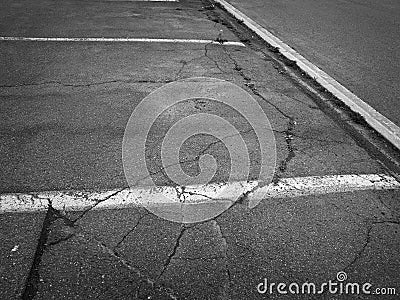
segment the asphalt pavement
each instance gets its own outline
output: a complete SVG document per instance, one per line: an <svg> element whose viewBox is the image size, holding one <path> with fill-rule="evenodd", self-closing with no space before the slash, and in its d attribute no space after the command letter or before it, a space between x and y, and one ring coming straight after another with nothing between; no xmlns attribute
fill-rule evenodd
<svg viewBox="0 0 400 300"><path fill-rule="evenodd" d="M400 122L400 108L398 102L400 95L399 81L400 65L400 43L398 38L400 6L399 2L395 0L375 1L371 0L365 1L331 1L327 0L319 1L310 0L302 1L292 1L250 0L246 1L228 0L232 4L294 49L314 64L323 70L375 109L399 126Z"/></svg>
<svg viewBox="0 0 400 300"><path fill-rule="evenodd" d="M16 40L0 41L0 134L0 200L11 199L16 209L34 202L39 191L60 191L80 201L80 191L96 192L133 187L125 178L122 151L125 129L132 113L151 92L169 83L193 77L211 77L235 84L254 97L271 126L276 145L276 165L272 181L276 185L286 178L315 178L312 192L302 193L304 186L296 186L301 195L265 197L258 206L249 209L247 193L221 214L203 222L188 224L167 221L140 206L95 210L97 204L72 210L50 204L43 211L7 211L0 205L2 244L0 250L0 299L281 299L396 299L400 291L400 235L399 230L400 210L398 185L380 191L371 187L360 190L334 190L340 180L332 181L332 187L318 188L319 180L328 176L371 174L393 174L323 110L314 96L304 91L276 60L276 55L226 13L208 1L151 2L145 1L87 1L13 0L0 3L0 35L4 37L119 38L173 39L161 41L42 41ZM192 98L163 111L152 125L144 157L153 181L162 186L173 185L170 178L175 169L163 165L163 139L179 120L211 112L226 120L236 128L247 147L250 159L250 173L232 171L237 144L227 135L224 142L204 133L195 135L182 142L179 152L179 163L186 174L196 176L207 168L201 160L202 156L213 155L218 166L211 183L256 180L262 156L257 136L248 125L258 112L244 116L228 106L205 99ZM337 286L348 283L371 284L370 295L364 292L328 291L328 283ZM219 136L225 133L225 127L209 121L210 128ZM142 135L140 126L131 130L134 137ZM239 42L230 45L224 41ZM196 123L186 131L194 130ZM295 292L287 290L290 284Z"/></svg>

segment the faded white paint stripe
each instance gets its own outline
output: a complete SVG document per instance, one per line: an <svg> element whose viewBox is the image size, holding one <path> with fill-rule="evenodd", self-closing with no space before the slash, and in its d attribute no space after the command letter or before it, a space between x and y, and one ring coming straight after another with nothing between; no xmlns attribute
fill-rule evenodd
<svg viewBox="0 0 400 300"><path fill-rule="evenodd" d="M359 113L366 121L369 125L377 131L396 147L400 150L400 127L374 109L326 73L313 64L263 27L236 8L224 0L214 0L226 8L225 9L239 20L243 21L243 23L268 43L274 47L278 48L281 53L287 58L296 62L300 69L316 80L321 85L348 106L355 112Z"/></svg>
<svg viewBox="0 0 400 300"><path fill-rule="evenodd" d="M179 2L179 0L106 0L108 2ZM101 0L103 1L105 0L103 0Z"/></svg>
<svg viewBox="0 0 400 300"><path fill-rule="evenodd" d="M45 210L50 203L55 209L71 211L75 210L80 211L95 207L95 209L108 209L141 206L144 202L148 205L155 205L176 204L183 201L192 204L228 201L233 203L238 200L232 195L237 195L237 190L242 194L252 191L249 196L249 208L255 207L261 200L272 198L283 198L305 196L368 190L400 189L400 183L394 177L383 174L361 174L359 175L337 175L284 178L277 183L261 187L257 181L245 182L219 183L181 188L166 187L121 189L96 192L78 191L58 191L4 194L0 195L0 213L15 212L32 212Z"/></svg>
<svg viewBox="0 0 400 300"><path fill-rule="evenodd" d="M271 184L256 190L249 197L249 207L251 208L255 207L258 203L264 199L273 198L284 198L305 196L318 195L332 193L355 192L353 191L373 190L400 189L400 182L395 179L394 177L383 174L362 174L358 175L344 175L322 176L315 176L295 178L283 178L276 184Z"/></svg>
<svg viewBox="0 0 400 300"><path fill-rule="evenodd" d="M128 42L135 43L133 42L149 43L176 43L209 44L221 45L230 46L235 46L246 47L243 43L235 41L225 41L222 43L214 40L192 39L178 39L156 38L121 38L89 37L17 37L3 36L5 37L0 37L0 41L15 41L38 42Z"/></svg>

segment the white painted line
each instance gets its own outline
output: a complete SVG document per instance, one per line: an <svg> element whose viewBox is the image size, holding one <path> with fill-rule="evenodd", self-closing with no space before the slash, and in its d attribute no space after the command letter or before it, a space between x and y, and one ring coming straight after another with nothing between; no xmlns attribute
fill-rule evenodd
<svg viewBox="0 0 400 300"><path fill-rule="evenodd" d="M400 183L393 177L383 174L362 174L360 175L336 175L287 178L282 179L276 184L272 184L262 187L258 187L259 183L255 181L248 182L216 183L203 186L194 186L182 188L165 187L113 190L98 192L76 191L58 191L4 194L0 195L0 213L15 212L34 212L46 210L50 203L56 209L68 211L81 211L94 207L94 209L110 209L132 207L137 207L143 204L156 206L168 204L178 204L183 202L189 204L232 202L238 201L233 195L237 195L238 190L243 194L252 190L248 198L250 208L256 206L260 201L272 198L283 198L347 192L366 190L377 190L400 189Z"/></svg>
<svg viewBox="0 0 400 300"><path fill-rule="evenodd" d="M360 114L366 121L369 125L377 131L389 141L397 148L400 149L400 127L378 112L326 73L313 64L293 49L246 15L224 0L214 0L220 4L230 13L236 18L241 21L263 39L268 43L274 47L279 48L279 51L287 58L296 62L299 67L310 76L313 78L322 86L347 105L352 110Z"/></svg>
<svg viewBox="0 0 400 300"><path fill-rule="evenodd" d="M179 2L179 0L105 0L108 2Z"/></svg>
<svg viewBox="0 0 400 300"><path fill-rule="evenodd" d="M358 175L343 175L321 176L315 176L295 178L283 178L276 184L271 184L256 190L249 197L249 207L252 208L259 204L258 203L264 199L273 198L284 198L317 195L332 193L355 192L353 191L373 190L400 189L400 183L393 177L383 174L362 174Z"/></svg>
<svg viewBox="0 0 400 300"><path fill-rule="evenodd" d="M243 43L235 41L226 41L222 43L214 40L190 39L177 39L155 38L124 38L86 37L22 37L6 37L0 37L0 41L15 41L38 42L132 42L155 43L182 43L205 44L210 44L231 46L235 46L246 47Z"/></svg>

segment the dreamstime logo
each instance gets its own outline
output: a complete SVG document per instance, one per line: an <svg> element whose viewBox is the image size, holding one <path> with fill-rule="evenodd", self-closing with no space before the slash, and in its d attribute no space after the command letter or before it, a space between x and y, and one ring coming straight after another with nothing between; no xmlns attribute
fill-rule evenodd
<svg viewBox="0 0 400 300"><path fill-rule="evenodd" d="M396 288L392 287L382 287L372 288L372 284L368 282L363 283L349 282L345 282L348 278L347 273L340 271L336 274L337 283L331 280L318 284L311 282L305 282L301 283L293 282L289 283L279 282L271 282L266 278L256 286L259 294L273 294L275 293L283 295L290 294L308 294L306 295L315 294L322 294L326 293L335 294L358 295L362 294L371 295L369 294L378 295L396 295Z"/></svg>
<svg viewBox="0 0 400 300"><path fill-rule="evenodd" d="M141 204L150 211L160 217L171 221L183 223L193 223L208 220L220 214L232 205L232 201L224 201L229 194L229 199L239 198L243 191L233 187L229 183L241 180L257 180L264 184L270 183L275 168L276 152L274 135L269 121L262 108L251 95L238 86L223 80L212 78L198 77L181 80L164 85L151 93L138 104L131 115L125 130L122 153L125 176L129 185L133 187L142 186L151 187L154 196L140 198ZM225 182L218 187L217 196L207 202L189 203L185 201L185 197L175 197L184 194L186 186L206 186L209 182ZM161 192L166 184L175 188L176 193Z"/></svg>
<svg viewBox="0 0 400 300"><path fill-rule="evenodd" d="M342 282L343 281L347 280L347 273L343 272L344 271L339 271L336 276L338 281Z"/></svg>

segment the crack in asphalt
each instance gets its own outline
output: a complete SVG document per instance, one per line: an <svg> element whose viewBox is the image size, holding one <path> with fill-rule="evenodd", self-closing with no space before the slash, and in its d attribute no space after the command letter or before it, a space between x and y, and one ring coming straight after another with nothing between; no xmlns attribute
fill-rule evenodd
<svg viewBox="0 0 400 300"><path fill-rule="evenodd" d="M178 80L185 67L189 64L191 64L189 63L195 59L194 57L193 59L192 59L189 61L182 60L180 61L182 65L181 66L176 75L175 76L175 81Z"/></svg>
<svg viewBox="0 0 400 300"><path fill-rule="evenodd" d="M67 241L71 239L71 238L75 236L75 233L71 233L69 234L65 237L59 239L53 242L49 243L46 244L46 247L51 247Z"/></svg>
<svg viewBox="0 0 400 300"><path fill-rule="evenodd" d="M221 256L201 257L176 257L176 254L181 244L181 240L187 230L195 227L202 223L197 223L190 226L182 225L180 232L175 242L174 246L172 250L165 261L162 269L160 273L157 277L156 281L160 280L162 276L168 268L173 260L182 260L186 261L203 260L210 260L221 259L225 261L225 272L227 279L227 281L224 286L221 295L223 298L221 299L230 299L229 294L230 287L232 280L231 274L228 261L228 245L226 236L223 233L220 226L216 220L216 218L206 222L210 222L216 232L217 236L222 240L221 249L222 253Z"/></svg>
<svg viewBox="0 0 400 300"><path fill-rule="evenodd" d="M171 167L185 163L187 163L199 161L200 157L215 144L221 143L225 140L232 137L251 132L252 129L248 130L239 132L231 135L229 135L217 140L210 143L195 156L194 158L181 161L181 160L176 163L164 166L160 166L158 165L159 170L151 172L147 175L141 178L137 179L133 186L137 185L139 182L151 177L152 176L161 173L167 178L169 178L165 170ZM173 185L175 187L179 185Z"/></svg>
<svg viewBox="0 0 400 300"><path fill-rule="evenodd" d="M382 224L389 224L400 225L400 220L396 219L385 219L383 220L373 221L369 224L367 225L367 229L365 241L362 246L361 248L356 254L352 261L347 264L343 269L343 270L347 271L352 268L363 255L371 242L372 236L372 231L375 225Z"/></svg>
<svg viewBox="0 0 400 300"><path fill-rule="evenodd" d="M213 145L221 143L225 140L229 138L231 138L240 135L248 133L252 131L254 129L248 129L250 130L242 131L241 131L235 134L229 135L217 140L217 141L212 142L207 145L207 147L200 151L198 155L195 157L194 161L200 160L199 159L200 157L205 154L206 151L210 149Z"/></svg>
<svg viewBox="0 0 400 300"><path fill-rule="evenodd" d="M176 257L173 259L178 260L189 261L206 260L218 260L225 259L225 257L221 256L213 256L209 257Z"/></svg>
<svg viewBox="0 0 400 300"><path fill-rule="evenodd" d="M64 237L62 237L52 242L46 242L45 248L54 246L67 241L71 239L73 237L75 237L75 223L60 211L54 208L51 204L50 200L49 199L50 207L52 208L55 218L51 224L49 225L49 229L51 229L50 227L58 220L62 220L63 222L63 226L65 226L74 231L69 233Z"/></svg>
<svg viewBox="0 0 400 300"><path fill-rule="evenodd" d="M44 209L48 208L50 199L37 197L36 193L29 193L27 194L16 194L16 197L18 201L24 203L28 203L30 200L30 204L34 205L36 200L39 200L40 204L40 206L44 208ZM26 198L28 195L29 199ZM44 201L46 202L43 202Z"/></svg>
<svg viewBox="0 0 400 300"><path fill-rule="evenodd" d="M175 81L179 80L179 78L184 69L189 65L195 61L199 59L205 58L204 57L204 55L200 55L202 56L195 57L187 61L183 60L180 61L181 65L182 64L174 78Z"/></svg>
<svg viewBox="0 0 400 300"><path fill-rule="evenodd" d="M234 66L234 70L242 77L245 82L245 84L252 92L255 95L276 109L283 116L288 119L286 130L282 132L284 135L287 151L287 156L279 162L279 165L277 171L274 176L272 181L275 185L285 173L291 160L295 157L297 149L293 142L295 136L304 139L308 139L294 133L296 128L296 122L295 118L287 113L278 106L267 99L259 92L251 78L245 74L243 69L236 60L224 46L223 48L225 55L230 59ZM213 58L208 48L208 43L205 46L205 56L214 63L217 68L223 73L227 72L221 68L216 59ZM233 29L221 20L217 15L212 18L206 13L210 20L214 21L216 23L220 23L231 30ZM327 140L310 138L310 140L331 143L344 143L339 141L329 141ZM266 52L262 52L265 60L272 61L272 59L266 56ZM310 105L292 97L289 98L311 107ZM233 33L236 33L235 29Z"/></svg>
<svg viewBox="0 0 400 300"><path fill-rule="evenodd" d="M222 299L230 299L229 293L232 280L231 272L229 267L228 248L227 238L226 237L223 233L221 227L218 223L215 217L211 222L212 225L221 241L222 241L221 248L222 246L222 256L225 262L225 272L227 279L226 283L224 285L221 295Z"/></svg>
<svg viewBox="0 0 400 300"><path fill-rule="evenodd" d="M177 251L180 245L180 242L185 232L189 227L185 225L182 225L181 230L176 240L173 248L171 252L168 256L166 260L163 265L163 267L160 273L157 277L157 280L159 280L165 272L169 266Z"/></svg>
<svg viewBox="0 0 400 300"><path fill-rule="evenodd" d="M96 201L94 205L91 206L87 209L82 212L82 214L72 221L74 224L78 221L80 220L88 213L98 205L103 202L117 195L125 190L125 187L114 192L102 199L94 199L91 201ZM87 197L86 199L88 199Z"/></svg>
<svg viewBox="0 0 400 300"><path fill-rule="evenodd" d="M250 42L249 37L244 34L234 27L231 22L226 20L218 12L214 11L208 11L204 13L210 21L214 22L215 27L218 23L225 28L230 31L240 39L240 41L255 52L263 55L263 60L268 62L272 62L275 69L277 69L280 74L284 74L285 70L278 65L276 65L276 60L271 57L270 55L266 53L264 49L260 49L256 47ZM294 97L291 97L281 92L277 91L278 93L312 109L319 109L317 106L304 102ZM235 70L239 71L243 69L235 65ZM276 49L270 49L270 51L279 51ZM236 22L241 23L241 20L236 20ZM221 43L222 45L224 40L223 39ZM215 40L218 41L218 38ZM250 37L253 38L253 36Z"/></svg>
<svg viewBox="0 0 400 300"><path fill-rule="evenodd" d="M272 106L282 115L288 120L287 125L287 129L283 132L285 136L286 147L288 152L287 156L279 162L278 172L275 173L272 181L275 185L286 171L289 163L295 157L295 153L296 149L293 144L293 138L296 125L295 118L291 116L285 112L277 105L273 103L264 97L258 90L255 85L252 81L250 77L245 74L243 68L239 64L224 47L224 52L234 65L234 70L236 70L240 76L244 79L246 85L251 91L255 95Z"/></svg>
<svg viewBox="0 0 400 300"><path fill-rule="evenodd" d="M215 200L215 199L207 195L203 194L190 191L185 191L184 193L195 196L201 196L210 200Z"/></svg>
<svg viewBox="0 0 400 300"><path fill-rule="evenodd" d="M249 77L245 74L243 69L239 64L235 58L233 58L229 51L228 52L224 46L224 52L226 56L230 59L234 66L234 70L243 78L246 86L250 89L253 94L257 96L264 101L269 104L273 107L282 115L286 118L289 119L293 119L293 117L292 117L285 112L277 105L273 103L267 99L259 92L251 78Z"/></svg>
<svg viewBox="0 0 400 300"><path fill-rule="evenodd" d="M278 168L279 174L275 174L272 183L277 184L283 174L286 170L289 163L295 156L295 151L300 150L293 145L293 141L294 137L306 140L316 141L324 143L329 143L346 144L345 142L334 140L327 140L323 139L313 138L304 137L294 132L296 123L293 119L290 119L288 123L288 128L283 131L275 130L271 130L276 133L283 134L284 136L288 151L287 157L281 161ZM250 133L253 130L249 129L251 130L242 131L236 134L231 135L224 137L220 140L209 143L205 148L200 151L198 155L193 159L183 160L173 164L165 166L160 166L158 171L151 172L146 176L137 180L135 184L154 175L161 173L163 173L166 178L168 178L167 173L166 175L165 170L169 168L183 163L187 163L194 162L198 161L203 154L213 146L223 142L223 140L242 134Z"/></svg>
<svg viewBox="0 0 400 300"><path fill-rule="evenodd" d="M304 140L314 141L322 143L331 144L350 145L350 143L345 141L323 139L319 138L311 137L306 137L296 133L292 132L291 135L294 137ZM282 134L286 134L287 131L286 130L282 131L276 130L272 130L273 132Z"/></svg>
<svg viewBox="0 0 400 300"><path fill-rule="evenodd" d="M350 216L354 216L354 215L358 217L362 220L365 220L366 218L366 216L355 212L349 212L346 210L345 209L349 207L347 206L344 208L340 207L333 202L329 203L329 205L333 206L335 208L339 211L343 211L345 213Z"/></svg>
<svg viewBox="0 0 400 300"><path fill-rule="evenodd" d="M226 56L230 59L234 66L234 70L242 77L245 82L245 84L251 91L255 95L273 107L283 116L288 120L287 124L287 128L284 132L286 145L288 153L286 157L280 161L279 165L278 172L274 174L273 183L277 183L282 176L286 172L289 162L295 157L295 153L296 149L293 144L293 138L296 125L296 121L294 117L288 114L282 109L277 105L273 103L267 99L259 92L251 78L245 74L243 68L239 64L235 58L229 53L225 47L223 47L224 52ZM232 25L229 21L225 21L218 13L213 11L214 12L207 12L205 13L209 20L223 25L241 39L244 43L250 44L248 40L241 34ZM219 67L215 60L206 52L207 57L208 57L214 61L219 69L223 72ZM272 60L270 58L265 56L264 51L264 59ZM252 46L251 49L254 50Z"/></svg>
<svg viewBox="0 0 400 300"><path fill-rule="evenodd" d="M156 284L156 280L154 280L145 275L136 267L132 265L129 261L124 258L114 249L112 249L104 243L89 235L84 234L82 229L76 233L76 236L82 240L93 243L100 247L102 251L115 258L115 259L141 279L154 290L164 292L168 295L170 299L178 299L174 292L171 288L165 287L159 284ZM140 285L137 291L137 295L140 291ZM150 299L149 297L145 299Z"/></svg>
<svg viewBox="0 0 400 300"><path fill-rule="evenodd" d="M80 226L76 224L77 219L71 220L61 212L53 208L51 205L50 199L48 199L49 205L40 236L31 269L25 283L25 287L21 298L24 300L30 300L34 299L38 291L40 280L40 273L39 273L42 257L47 248L69 240L72 236L82 241L93 243L99 247L104 252L115 258L119 262L140 278L155 291L164 292L171 299L179 299L175 295L171 288L165 287L159 284L156 284L156 280L153 280L145 275L137 268L119 254L116 249L125 239L139 224L143 218L150 213L147 212L141 216L133 228L126 234L124 236L118 244L112 249L105 244L84 231ZM48 244L48 239L51 228L55 221L60 219L64 221L64 225L73 230L73 232L66 236ZM140 285L137 292L139 294ZM105 201L106 199L101 200Z"/></svg>
<svg viewBox="0 0 400 300"><path fill-rule="evenodd" d="M297 149L293 144L293 133L295 130L296 124L296 120L295 122L294 118L290 117L288 122L287 124L287 128L284 132L284 136L287 150L288 153L286 157L280 161L279 166L277 172L275 172L272 181L272 183L277 184L287 170L289 164L291 160L295 157Z"/></svg>
<svg viewBox="0 0 400 300"><path fill-rule="evenodd" d="M288 154L285 159L281 160L278 168L278 172L275 172L274 176L272 180L272 183L277 184L282 176L286 171L289 163L295 156L296 155L295 151L297 150L293 144L293 131L295 130L296 122L293 118L290 118L289 120L287 129L284 132L284 136L288 153Z"/></svg>
<svg viewBox="0 0 400 300"><path fill-rule="evenodd" d="M178 186L178 185L173 187L175 190L177 194L177 198L179 199L181 203L185 203L186 201L186 195L201 196L210 200L215 200L215 199L205 194L198 193L190 191L188 191L186 186Z"/></svg>
<svg viewBox="0 0 400 300"><path fill-rule="evenodd" d="M227 73L223 70L222 70L217 61L209 55L209 49L207 47L210 45L212 45L212 43L207 43L209 44L205 44L204 49L204 56L214 63L214 64L219 71L224 74Z"/></svg>
<svg viewBox="0 0 400 300"><path fill-rule="evenodd" d="M81 233L71 234L52 243L47 243L49 228L54 221L52 218L59 218L59 212L54 209L49 201L49 206L39 240L31 270L33 273L28 276L29 286L27 283L22 299L33 299L37 291L38 275L38 267L40 266L41 258L46 247L55 245L66 241L75 235L86 240L88 238ZM288 153L287 157L280 162L279 168L279 175L274 176L273 182L277 183L282 175L286 172L289 163L295 156L296 149L293 144L293 136L300 137L294 134L296 123L295 119L284 112L281 108L267 100L256 88L251 79L244 74L243 70L231 56L227 54L234 63L236 71L242 76L245 81L245 85L256 95L271 105L280 113L289 120L287 125L287 129L281 132L284 136ZM168 256L159 275L157 280L163 275L173 259L197 260L198 259L224 259L228 282L224 289L224 297L228 297L226 293L229 291L230 284L232 280L228 262L228 244L219 224L214 218L213 223L222 241L223 255L220 257L196 258L179 258L175 257L182 238L186 230L190 228L183 226L171 252ZM122 238L112 250L101 242L97 241L103 250L115 257L131 270L135 271L140 277L144 277L137 268L133 267L115 251L136 228L147 214L141 215L136 223ZM353 260L345 269L349 268L356 263L358 259L362 256L371 241L371 233L374 225L387 223L399 225L399 221L393 220L380 221L372 222L367 230L365 242ZM0 86L0 88L4 88L53 84L57 84L68 87L87 87L112 83L123 82L128 83L128 81L118 80L86 84L64 84L61 82L53 81L35 84L25 84L10 86ZM109 199L124 190L123 189L108 196L104 199L99 200L92 206L83 212L79 217L72 221L68 219L74 228L77 221L83 218L86 214L100 203ZM187 191L182 186L181 190L175 187L179 199L183 198L183 203L185 200L185 194L194 195L208 196ZM210 54L206 44L204 50L204 56L214 63L218 70L224 73L217 61ZM175 78L179 78L186 66L190 64L192 60L187 62L182 60L182 65ZM177 163L166 167L162 167L163 170L171 166L192 161L198 161L202 154L198 154L195 159ZM214 145L221 142L221 140L209 144L209 145L199 153L204 153ZM248 191L242 195L237 202L240 203L253 191ZM134 81L142 83L164 83L159 81ZM155 282L146 277L148 283L154 288ZM162 172L161 170L149 176Z"/></svg>
<svg viewBox="0 0 400 300"><path fill-rule="evenodd" d="M378 200L383 207L384 207L389 211L391 211L391 209L383 200L380 195L377 195Z"/></svg>
<svg viewBox="0 0 400 300"><path fill-rule="evenodd" d="M177 197L181 203L185 203L186 199L185 198L185 186L181 186L183 187L176 185L178 186L174 186L175 192L176 190Z"/></svg>
<svg viewBox="0 0 400 300"><path fill-rule="evenodd" d="M134 231L135 231L138 226L139 226L143 219L144 218L150 214L148 211L145 211L144 214L140 215L140 216L134 226L128 231L124 234L124 235L117 243L114 247L113 250L115 252L117 252L117 250L122 244L129 235Z"/></svg>
<svg viewBox="0 0 400 300"><path fill-rule="evenodd" d="M373 227L372 223L371 225L369 225L367 229L366 238L364 243L361 248L356 254L352 261L346 265L343 269L344 271L348 271L348 269L352 269L351 268L362 256L365 251L371 240L371 234Z"/></svg>

